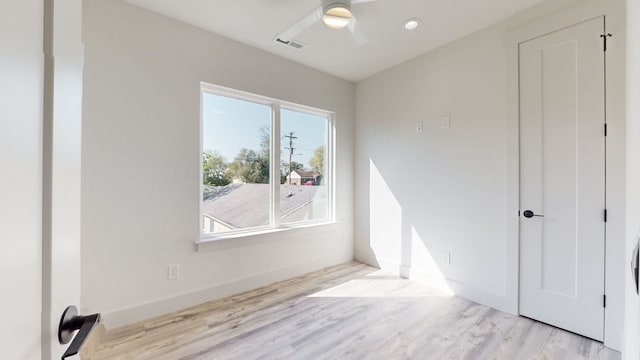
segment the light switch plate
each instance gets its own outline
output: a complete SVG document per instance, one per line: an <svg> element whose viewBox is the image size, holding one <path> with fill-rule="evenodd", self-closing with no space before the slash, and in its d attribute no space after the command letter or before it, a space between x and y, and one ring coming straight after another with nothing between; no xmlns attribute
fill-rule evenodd
<svg viewBox="0 0 640 360"><path fill-rule="evenodd" d="M444 128L449 128L451 127L451 123L450 118L449 116L445 116L441 118L441 127Z"/></svg>

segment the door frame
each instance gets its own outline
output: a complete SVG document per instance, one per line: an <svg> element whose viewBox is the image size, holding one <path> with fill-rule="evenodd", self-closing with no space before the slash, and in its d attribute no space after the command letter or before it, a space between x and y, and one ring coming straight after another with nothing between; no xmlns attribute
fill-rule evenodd
<svg viewBox="0 0 640 360"><path fill-rule="evenodd" d="M599 16L563 29L520 43L520 142L520 203L521 207L520 228L520 278L519 309L521 315L568 330L599 341L604 341L604 314L606 225L605 216L606 202L605 63L604 39L605 17ZM568 258L576 257L574 265L581 269L576 278L564 278L565 282L575 280L573 287L567 282L554 283L560 287L547 291L538 287L540 281L546 282L541 261L545 263L545 255L537 252L547 247L546 240L559 241L568 246L573 241L553 238L554 234L546 234L546 218L571 216L566 205L574 216L579 215L574 226L556 228L561 232L567 231L580 238ZM553 117L565 112L566 108L579 107L568 123L547 124L547 120L537 117L546 111L539 108L548 96L539 93L550 91L549 95L563 97L557 88L547 88L539 77L548 72L540 68L546 62L540 57L550 49L552 54L563 54L560 64L576 64L577 77L569 82L595 87L576 89L580 99L573 99L574 103L561 102L563 107L550 109ZM567 166L578 179L568 180L556 161L547 164L548 151L557 152L563 168ZM545 214L545 219L526 219L526 208ZM551 266L561 272L567 270L565 262L556 257ZM556 186L572 188L566 198L557 192ZM544 194L549 190L561 197L555 203ZM577 116L582 124L575 127L573 116ZM550 129L540 132L534 128L539 125ZM571 147L561 150L553 147L562 145ZM590 161L584 163L584 156L593 156ZM574 155L559 155L565 150ZM565 131L571 131L565 136L557 137ZM539 178L542 173L551 177Z"/></svg>
<svg viewBox="0 0 640 360"><path fill-rule="evenodd" d="M58 343L58 325L64 309L69 305L81 306L81 241L80 237L81 223L81 162L82 96L84 53L82 42L82 0L43 0L44 10L43 18L44 30L43 48L44 68L43 90L42 175L42 288L41 341L42 359L60 358L68 346Z"/></svg>
<svg viewBox="0 0 640 360"><path fill-rule="evenodd" d="M605 269L605 292L607 296L607 306L605 312L604 345L619 351L622 347L622 336L624 324L624 282L626 267L623 263L625 258L624 244L625 174L625 135L624 131L625 115L624 43L625 19L624 1L607 2L596 0L588 0L545 17L507 31L505 35L505 46L507 50L508 112L506 132L506 163L507 167L506 182L506 277L505 282L507 305L510 312L519 315L519 285L520 225L518 213L520 209L520 172L519 79L519 44L526 41L554 32L597 17L604 16L607 32L614 34L610 41L606 56L606 81L605 85L606 101L606 117L609 128L607 140L606 167L606 187L607 207L610 215L606 226Z"/></svg>

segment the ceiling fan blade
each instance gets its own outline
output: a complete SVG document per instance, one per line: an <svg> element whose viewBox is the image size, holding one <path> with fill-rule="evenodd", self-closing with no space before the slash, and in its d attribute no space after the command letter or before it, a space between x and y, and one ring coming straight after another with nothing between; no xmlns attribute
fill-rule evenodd
<svg viewBox="0 0 640 360"><path fill-rule="evenodd" d="M322 6L319 6L313 10L292 25L281 33L277 35L277 38L283 41L289 41L293 39L297 35L301 32L309 27L322 18Z"/></svg>
<svg viewBox="0 0 640 360"><path fill-rule="evenodd" d="M358 24L357 20L355 16L352 16L351 22L349 23L348 28L349 29L351 33L356 46L360 46L365 45L368 41L362 29Z"/></svg>

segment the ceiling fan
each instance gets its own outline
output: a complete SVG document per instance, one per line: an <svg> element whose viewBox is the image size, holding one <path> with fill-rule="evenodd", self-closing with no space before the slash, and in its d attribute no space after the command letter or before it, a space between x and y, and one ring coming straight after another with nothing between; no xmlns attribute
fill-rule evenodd
<svg viewBox="0 0 640 360"><path fill-rule="evenodd" d="M316 7L309 13L297 21L285 30L276 36L275 41L285 44L290 45L294 37L315 23L321 20L329 29L339 29L348 28L352 35L356 45L362 45L367 42L366 38L357 23L356 17L352 14L352 5L357 4L376 1L377 0L321 0L321 4ZM295 43L300 46L291 45L300 49L303 45Z"/></svg>

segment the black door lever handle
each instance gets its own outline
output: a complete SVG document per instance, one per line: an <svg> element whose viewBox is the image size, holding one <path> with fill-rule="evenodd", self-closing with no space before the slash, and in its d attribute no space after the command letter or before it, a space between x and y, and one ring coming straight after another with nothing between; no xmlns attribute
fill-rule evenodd
<svg viewBox="0 0 640 360"><path fill-rule="evenodd" d="M635 247L633 252L632 259L631 267L634 284L636 291L637 295L639 292L639 278L640 256L640 239L639 239Z"/></svg>
<svg viewBox="0 0 640 360"><path fill-rule="evenodd" d="M58 330L58 339L61 344L68 344L73 338L73 341L69 347L62 356L62 360L77 354L91 332L100 321L101 317L100 314L96 314L84 316L80 316L75 306L71 305L66 308L61 318ZM74 339L73 335L76 330L79 330Z"/></svg>
<svg viewBox="0 0 640 360"><path fill-rule="evenodd" d="M532 210L526 210L523 212L523 216L526 218L539 217L544 217L544 215L535 214Z"/></svg>

